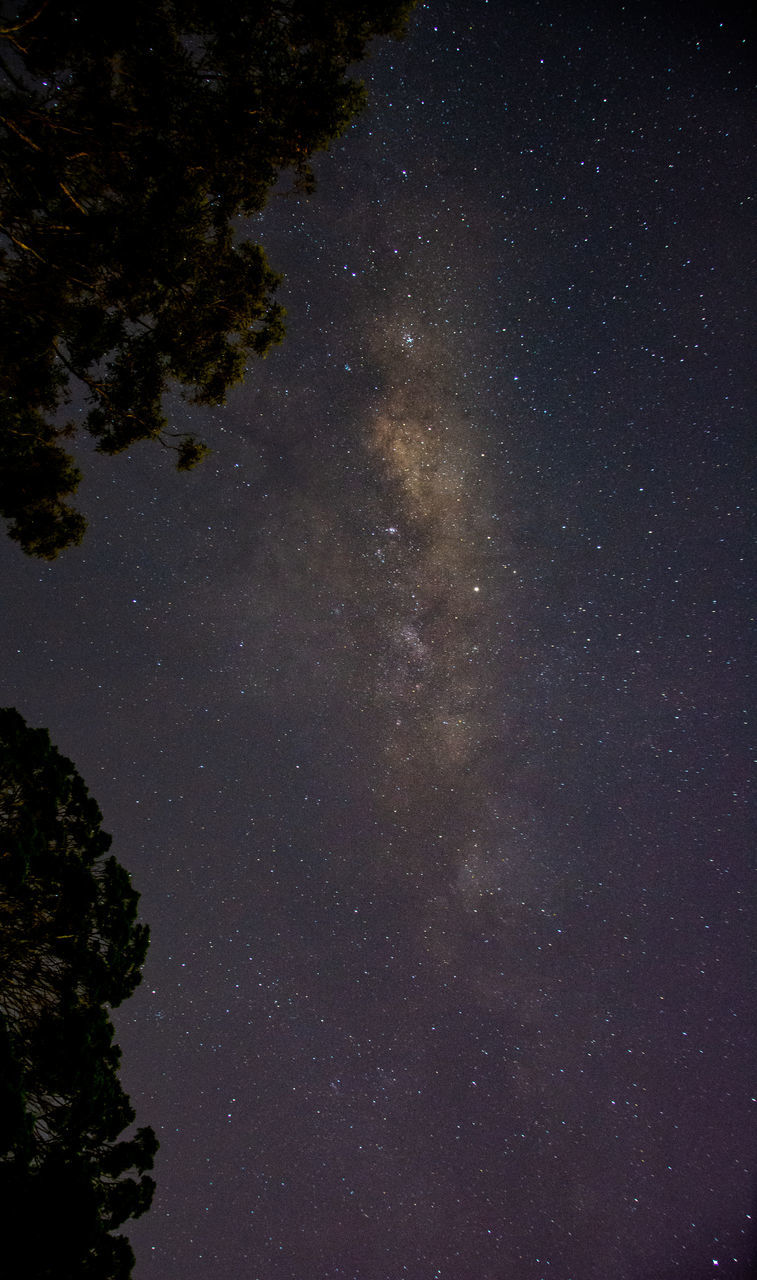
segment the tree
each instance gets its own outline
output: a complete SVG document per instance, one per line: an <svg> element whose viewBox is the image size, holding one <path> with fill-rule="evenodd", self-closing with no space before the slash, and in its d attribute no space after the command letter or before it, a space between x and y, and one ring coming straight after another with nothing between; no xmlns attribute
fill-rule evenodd
<svg viewBox="0 0 757 1280"><path fill-rule="evenodd" d="M279 280L243 220L261 211L281 174L289 170L302 191L313 187L310 157L344 132L364 101L364 87L348 73L375 35L400 35L415 0L139 0L113 10L94 0L23 0L0 26L0 512L25 552L48 559L82 538L86 522L69 502L81 475L63 442L83 429L110 455L148 438L176 451L180 470L194 465L207 449L192 437L167 430L165 393L178 390L196 404L218 403L243 376L249 356L264 356L283 336L283 311L273 298ZM67 420L63 409L75 392L82 401Z"/></svg>
<svg viewBox="0 0 757 1280"><path fill-rule="evenodd" d="M136 1116L118 1080L120 1053L109 1014L138 986L149 940L148 929L137 921L138 896L125 869L108 852L111 840L101 829L102 815L70 761L57 752L44 729L30 729L15 709L1 709L0 720L0 1212L3 1216L3 1276L39 1280L119 1279L130 1276L134 1258L126 1237L111 1234L117 1227L149 1208L155 1184L149 1174L158 1145L151 1128L140 1128L129 1138L120 1138ZM20 1260L18 1273L7 1269L15 1255Z"/></svg>

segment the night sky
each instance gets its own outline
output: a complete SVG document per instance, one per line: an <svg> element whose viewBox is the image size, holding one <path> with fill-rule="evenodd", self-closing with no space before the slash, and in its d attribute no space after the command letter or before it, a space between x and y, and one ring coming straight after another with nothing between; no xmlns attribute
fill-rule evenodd
<svg viewBox="0 0 757 1280"><path fill-rule="evenodd" d="M179 476L154 444L113 461L87 450L82 504L91 524L83 546L45 566L2 541L2 697L73 759L102 809L118 857L132 873L153 938L142 987L116 1017L126 1091L161 1140L153 1210L130 1228L138 1280L684 1280L751 1275L757 1144L753 828L747 737L754 385L748 343L755 275L748 193L755 170L753 60L734 12L727 7L431 0L417 11L406 43L380 43L367 70L371 108L316 167L320 186L311 200L278 194L250 229L285 275L288 338L218 410L176 408L175 424L207 438L215 452L195 473Z"/></svg>

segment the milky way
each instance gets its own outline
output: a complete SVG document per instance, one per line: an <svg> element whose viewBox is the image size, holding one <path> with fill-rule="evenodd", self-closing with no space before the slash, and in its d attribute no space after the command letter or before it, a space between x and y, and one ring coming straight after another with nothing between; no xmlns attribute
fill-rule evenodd
<svg viewBox="0 0 757 1280"><path fill-rule="evenodd" d="M156 1205L133 1228L140 1280L699 1280L750 1275L754 1176L753 837L747 745L752 427L748 196L755 165L743 33L727 11L521 5L429 0L407 44L378 47L371 73L372 107L318 168L316 197L275 199L253 229L286 279L289 337L223 406L176 422L211 441L214 457L188 476L175 476L147 449L87 464L89 536L81 551L42 569L3 546L5 697L73 759L103 809L118 857L133 873L153 939L143 986L117 1015L125 1078L140 1119L161 1136Z"/></svg>

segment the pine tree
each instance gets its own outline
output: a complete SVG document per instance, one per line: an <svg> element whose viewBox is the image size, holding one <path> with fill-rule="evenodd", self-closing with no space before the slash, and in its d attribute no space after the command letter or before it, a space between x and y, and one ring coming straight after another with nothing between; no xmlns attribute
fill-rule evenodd
<svg viewBox="0 0 757 1280"><path fill-rule="evenodd" d="M407 0L257 0L228 0L136 0L113 10L94 0L27 1L0 24L0 509L12 536L28 553L48 559L83 537L85 522L69 501L81 478L64 441L84 429L103 453L119 453L140 440L156 440L175 452L180 470L194 465L207 450L199 440L168 430L166 394L179 391L195 404L218 404L242 377L251 357L262 357L284 336L283 311L274 298L279 279L261 247L250 240L247 218L260 212L281 175L288 172L301 190L312 189L311 157L344 132L364 101L364 89L348 72L376 35L401 35L412 3ZM65 407L74 395L77 410L66 419Z"/></svg>
<svg viewBox="0 0 757 1280"><path fill-rule="evenodd" d="M108 853L111 838L101 830L102 815L70 761L58 753L45 730L29 728L15 709L0 709L0 1167L0 1212L3 1216L3 1275L11 1279L14 1256L24 1280L128 1277L134 1260L127 1239L111 1232L149 1207L155 1185L149 1174L158 1145L153 1129L141 1128L125 1139L120 1136L133 1125L136 1115L117 1077L121 1054L109 1015L139 984L150 935L137 918L138 896L125 869Z"/></svg>

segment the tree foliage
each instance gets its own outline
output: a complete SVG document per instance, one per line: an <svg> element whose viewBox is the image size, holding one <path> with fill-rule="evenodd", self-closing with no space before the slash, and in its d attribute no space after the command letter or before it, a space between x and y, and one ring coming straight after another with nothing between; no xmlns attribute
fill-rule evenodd
<svg viewBox="0 0 757 1280"><path fill-rule="evenodd" d="M3 1275L35 1280L119 1280L130 1275L134 1257L126 1238L112 1232L127 1220L149 1209L155 1184L149 1174L158 1144L151 1128L141 1128L125 1140L119 1136L134 1123L135 1114L118 1080L120 1055L108 1012L131 994L139 982L149 939L147 927L137 922L137 895L125 870L108 852L111 838L101 830L101 814L71 762L56 752L46 731L30 729L15 709L0 711L0 1211L3 1217ZM6 1269L17 1252L19 1272Z"/></svg>
<svg viewBox="0 0 757 1280"><path fill-rule="evenodd" d="M250 356L262 356L283 337L283 312L273 297L278 281L261 247L247 239L243 219L260 211L281 174L290 170L301 189L312 187L311 156L342 133L364 101L364 89L348 72L375 35L400 35L414 0L139 0L114 8L93 0L8 0L0 6L0 429L0 513L8 520L10 535L29 553L49 559L84 535L84 519L68 502L81 476L65 446L66 437L85 429L103 453L118 453L140 440L155 439L177 450L180 469L193 465L205 451L197 440L167 431L165 392L178 389L196 404L219 403L241 377ZM77 408L65 418L73 392Z"/></svg>

